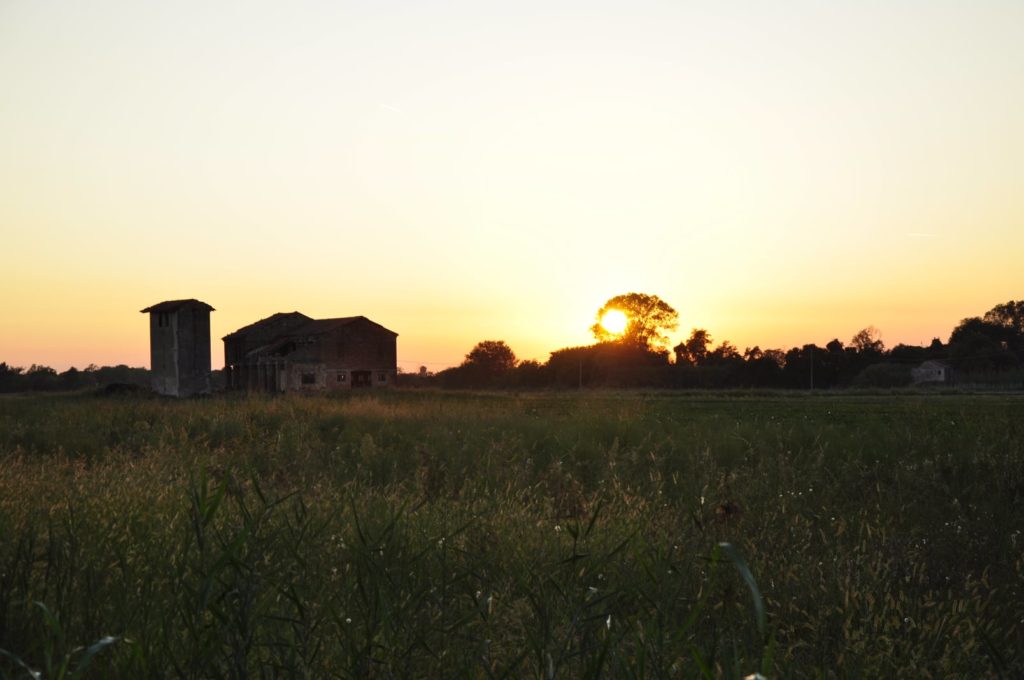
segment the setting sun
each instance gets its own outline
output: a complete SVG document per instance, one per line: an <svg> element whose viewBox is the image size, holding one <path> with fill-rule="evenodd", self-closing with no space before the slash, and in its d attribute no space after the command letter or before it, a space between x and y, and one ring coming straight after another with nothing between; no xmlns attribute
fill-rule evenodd
<svg viewBox="0 0 1024 680"><path fill-rule="evenodd" d="M618 335L624 332L627 326L628 322L627 316L621 310L615 309L610 309L601 318L600 324L604 329L610 333Z"/></svg>

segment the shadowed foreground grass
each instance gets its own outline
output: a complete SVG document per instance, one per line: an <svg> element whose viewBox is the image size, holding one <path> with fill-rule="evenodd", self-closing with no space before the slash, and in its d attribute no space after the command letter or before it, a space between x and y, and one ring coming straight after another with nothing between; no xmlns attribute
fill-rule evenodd
<svg viewBox="0 0 1024 680"><path fill-rule="evenodd" d="M1024 672L1024 400L1010 397L720 397L652 394L506 395L397 392L344 398L216 399L187 402L83 396L0 399L0 649L0 675L19 678L36 669L46 677L611 677L739 677L759 671L769 677L1013 677Z"/></svg>

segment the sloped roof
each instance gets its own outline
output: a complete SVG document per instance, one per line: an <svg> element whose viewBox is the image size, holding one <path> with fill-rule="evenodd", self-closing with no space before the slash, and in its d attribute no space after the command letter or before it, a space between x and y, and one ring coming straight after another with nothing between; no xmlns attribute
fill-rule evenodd
<svg viewBox="0 0 1024 680"><path fill-rule="evenodd" d="M245 357L257 357L263 354L269 353L281 346L286 341L281 339L275 339L273 342L259 346L250 350L245 353Z"/></svg>
<svg viewBox="0 0 1024 680"><path fill-rule="evenodd" d="M182 299L176 300L164 301L141 310L141 313L168 312L176 311L182 307L189 305L194 305L204 308L208 311L216 311L212 306L204 302L194 299Z"/></svg>
<svg viewBox="0 0 1024 680"><path fill-rule="evenodd" d="M301 338L308 338L312 336L323 335L357 322L364 322L384 332L397 337L398 334L362 316L311 320L288 331L279 333L270 341L246 352L246 357L251 358L274 353L292 343L301 342ZM274 315L271 319L282 315Z"/></svg>
<svg viewBox="0 0 1024 680"><path fill-rule="evenodd" d="M397 336L398 334L370 320L364 316L354 316L352 317L342 317L327 319L312 320L308 323L294 329L287 333L288 336L307 336L324 334L358 321L364 321L390 334Z"/></svg>
<svg viewBox="0 0 1024 680"><path fill-rule="evenodd" d="M297 311L291 312L279 312L241 328L223 337L222 340L224 340L242 335L267 325L284 319L288 317L300 317L295 320L300 321L303 319L307 321L312 321L311 318Z"/></svg>

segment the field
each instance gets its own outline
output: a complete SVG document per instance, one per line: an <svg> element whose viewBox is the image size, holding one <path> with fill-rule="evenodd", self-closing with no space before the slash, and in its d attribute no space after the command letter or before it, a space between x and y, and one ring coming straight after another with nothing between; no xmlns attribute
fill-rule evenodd
<svg viewBox="0 0 1024 680"><path fill-rule="evenodd" d="M0 398L0 676L129 678L370 677L576 678L745 677L1019 677L1024 664L1024 398L1008 396L867 396L620 393L490 394L394 392L338 398L216 398L184 402L82 395Z"/></svg>

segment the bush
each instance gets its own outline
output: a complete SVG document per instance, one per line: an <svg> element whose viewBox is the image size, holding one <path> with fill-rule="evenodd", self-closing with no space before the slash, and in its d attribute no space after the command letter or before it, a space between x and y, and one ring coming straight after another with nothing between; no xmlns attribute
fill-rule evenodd
<svg viewBox="0 0 1024 680"><path fill-rule="evenodd" d="M870 365L858 374L853 383L855 387L871 387L886 388L903 387L912 383L911 369L905 365L881 363Z"/></svg>

